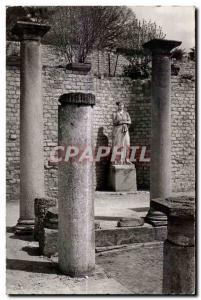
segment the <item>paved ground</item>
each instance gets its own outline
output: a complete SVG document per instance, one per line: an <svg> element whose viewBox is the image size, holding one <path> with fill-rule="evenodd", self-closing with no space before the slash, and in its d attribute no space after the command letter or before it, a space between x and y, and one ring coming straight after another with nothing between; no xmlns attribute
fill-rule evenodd
<svg viewBox="0 0 201 300"><path fill-rule="evenodd" d="M103 253L98 253L96 259L96 269L93 275L88 278L72 278L60 274L57 263L57 257L49 259L38 254L38 244L30 237L26 237L15 236L12 231L12 226L15 225L18 217L18 205L15 203L9 203L7 209L7 293L10 294L152 294L161 293L162 285L162 272L163 244L159 242L133 245L128 245L121 249L108 251ZM148 206L148 193L121 195L113 195L105 193L106 194L96 194L96 209L100 212L105 203L111 202L108 209L110 214L121 208L126 210L130 208L141 209L138 213L142 213L141 208Z"/></svg>
<svg viewBox="0 0 201 300"><path fill-rule="evenodd" d="M112 228L116 227L117 223L117 219L116 218L120 219L122 217L132 217L136 218L145 216L149 208L149 192L143 191L138 192L133 192L127 193L123 192L119 193L113 192L96 192L95 203L95 214L96 220L98 220L102 229Z"/></svg>

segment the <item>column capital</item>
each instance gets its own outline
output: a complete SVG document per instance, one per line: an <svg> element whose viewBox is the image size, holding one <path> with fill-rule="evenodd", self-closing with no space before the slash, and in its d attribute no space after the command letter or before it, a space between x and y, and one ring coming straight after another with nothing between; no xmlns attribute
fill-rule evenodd
<svg viewBox="0 0 201 300"><path fill-rule="evenodd" d="M152 53L153 55L156 54L170 55L170 51L177 47L181 45L182 42L180 41L171 40L159 39L153 39L147 42L148 43L143 44L143 46L145 49L149 49Z"/></svg>
<svg viewBox="0 0 201 300"><path fill-rule="evenodd" d="M158 210L163 212L169 216L169 217L184 218L182 219L189 218L195 218L195 196L191 196L186 195L182 196L177 196L169 197L165 199L159 199L161 198L151 200L152 207Z"/></svg>
<svg viewBox="0 0 201 300"><path fill-rule="evenodd" d="M76 92L78 93L71 93L63 94L59 99L59 103L60 101L61 105L67 105L65 104L72 105L95 105L95 95L94 95L90 93L82 93Z"/></svg>
<svg viewBox="0 0 201 300"><path fill-rule="evenodd" d="M162 211L167 214L168 218L168 227L167 241L174 245L181 247L191 247L195 245L195 197L191 196L183 195L185 196L169 197L162 201L159 199L152 199L152 207L158 210Z"/></svg>
<svg viewBox="0 0 201 300"><path fill-rule="evenodd" d="M17 21L12 30L12 33L18 36L20 40L36 40L40 41L41 37L42 37L46 34L45 33L49 31L50 27L50 26L43 24L38 23L21 21Z"/></svg>

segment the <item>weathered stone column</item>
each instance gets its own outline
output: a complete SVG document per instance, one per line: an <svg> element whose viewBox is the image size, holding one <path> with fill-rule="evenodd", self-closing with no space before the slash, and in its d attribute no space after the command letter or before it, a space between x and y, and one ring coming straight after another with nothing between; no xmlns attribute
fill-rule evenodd
<svg viewBox="0 0 201 300"><path fill-rule="evenodd" d="M93 166L91 160L82 160L81 156L75 155L75 160L67 160L59 165L58 190L59 196L58 200L59 212L59 223L58 244L59 264L61 271L65 274L72 276L82 276L91 272L95 266L95 244L94 221L94 196L93 173ZM59 145L64 146L74 146L79 148L83 154L84 149L93 149L93 137L92 133L93 125L93 106L95 103L95 96L91 94L73 93L61 95L59 100L61 104L59 107Z"/></svg>
<svg viewBox="0 0 201 300"><path fill-rule="evenodd" d="M168 40L155 39L144 44L144 47L148 49L152 52L152 102L151 137L151 152L150 175L150 199L161 198L167 197L171 195L171 70L170 51L181 44L181 42ZM167 224L167 217L161 212L155 211L151 206L145 220L155 226L163 225Z"/></svg>
<svg viewBox="0 0 201 300"><path fill-rule="evenodd" d="M152 205L155 209L160 210L168 215L168 232L167 239L164 244L163 271L163 293L169 295L173 294L180 295L190 295L195 293L195 197L183 196L178 197L171 197L167 199L160 200L159 198L152 201Z"/></svg>
<svg viewBox="0 0 201 300"><path fill-rule="evenodd" d="M16 233L25 233L32 232L34 221L34 199L44 197L44 167L43 144L43 112L41 75L42 69L40 39L48 31L50 27L45 25L31 22L26 22L18 21L12 31L20 38L20 55L21 59L20 70L20 138L20 217L16 229Z"/></svg>

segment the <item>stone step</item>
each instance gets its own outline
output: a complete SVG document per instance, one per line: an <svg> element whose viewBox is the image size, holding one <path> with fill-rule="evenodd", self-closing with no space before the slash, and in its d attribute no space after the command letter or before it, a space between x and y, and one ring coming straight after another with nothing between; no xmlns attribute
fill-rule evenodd
<svg viewBox="0 0 201 300"><path fill-rule="evenodd" d="M134 227L118 227L111 229L99 229L95 230L95 243L96 247L105 247L117 245L130 244L150 242L158 241L162 241L166 239L167 235L167 226L154 227L146 223L142 226ZM44 228L43 232L40 232L39 239L39 247L42 254L49 257L57 253L57 246L58 230L54 229Z"/></svg>
<svg viewBox="0 0 201 300"><path fill-rule="evenodd" d="M144 218L140 217L137 213L132 210L126 209L119 209L113 208L112 211L105 208L103 209L99 209L99 214L95 214L95 229L98 229L98 226L96 226L96 223L100 223L101 229L105 229L109 228L122 227L131 227L142 226L144 223ZM44 219L44 226L45 228L54 229L58 229L58 208L56 207L50 207L52 208L48 208L46 215Z"/></svg>

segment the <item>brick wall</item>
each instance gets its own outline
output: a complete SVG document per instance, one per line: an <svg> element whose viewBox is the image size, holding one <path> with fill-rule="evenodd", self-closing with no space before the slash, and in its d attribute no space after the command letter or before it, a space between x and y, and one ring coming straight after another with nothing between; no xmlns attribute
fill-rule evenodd
<svg viewBox="0 0 201 300"><path fill-rule="evenodd" d="M80 91L85 92L93 92L96 96L96 105L94 108L94 138L95 146L111 144L112 124L111 116L116 109L116 101L123 100L132 120L132 124L130 128L131 144L137 146L146 146L150 150L150 127L151 123L150 86L150 80L131 80L120 76L126 59L119 57L116 72L118 76L114 77L107 77L108 63L107 59L107 54L93 53L90 58L92 62L92 72L87 75L84 75L76 72L68 71L64 68L64 59L60 53L53 47L47 46L43 46L43 94L44 132L45 180L47 195L57 197L57 167L48 165L48 159L50 152L55 145L57 145L58 99L63 93ZM181 65L181 73L177 76L172 76L172 182L174 191L184 191L193 189L195 178L194 172L195 142L195 90L194 71L195 65L191 62L186 62ZM19 199L19 183L20 179L19 160L19 99L20 95L19 48L19 44L15 43L9 43L7 49L7 129L7 200L14 200ZM108 161L103 161L95 165L95 180L96 188L102 190L107 188L107 175ZM149 165L141 165L137 164L137 181L138 189L149 189ZM110 65L111 71L115 69L116 61L114 54Z"/></svg>

